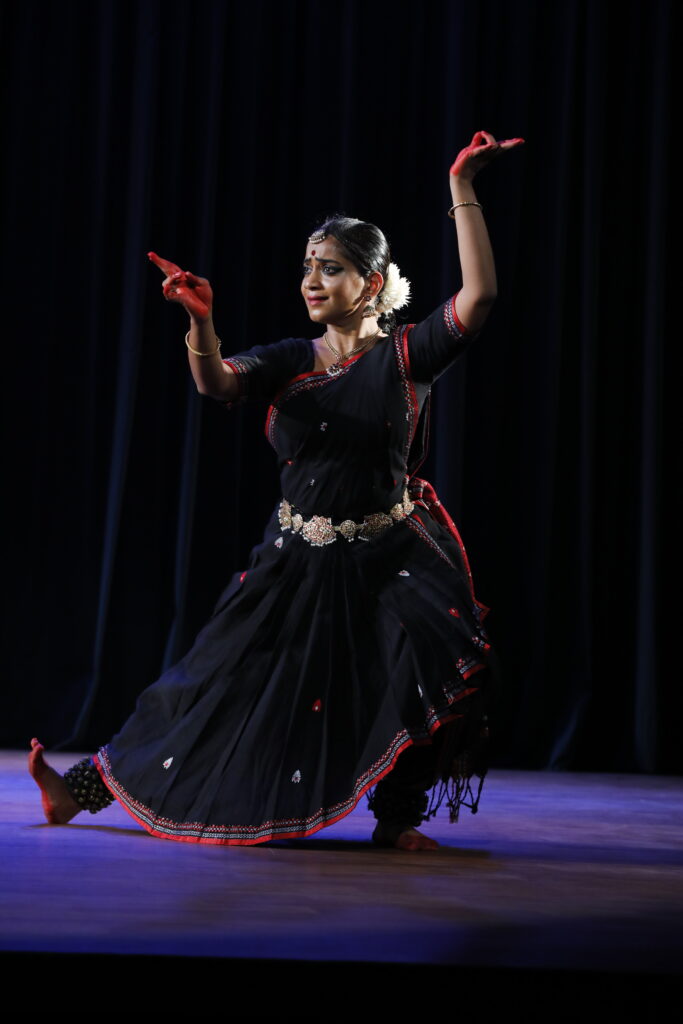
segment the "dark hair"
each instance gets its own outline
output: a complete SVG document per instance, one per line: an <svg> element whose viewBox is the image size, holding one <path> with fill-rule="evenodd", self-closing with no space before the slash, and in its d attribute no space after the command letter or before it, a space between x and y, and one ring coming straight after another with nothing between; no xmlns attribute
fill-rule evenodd
<svg viewBox="0 0 683 1024"><path fill-rule="evenodd" d="M322 233L333 236L339 243L346 256L354 265L361 276L365 278L378 271L386 282L388 268L391 261L391 255L388 242L383 232L373 224L339 214L333 214L317 227L312 234ZM378 315L378 324L384 331L389 331L396 325L392 311Z"/></svg>

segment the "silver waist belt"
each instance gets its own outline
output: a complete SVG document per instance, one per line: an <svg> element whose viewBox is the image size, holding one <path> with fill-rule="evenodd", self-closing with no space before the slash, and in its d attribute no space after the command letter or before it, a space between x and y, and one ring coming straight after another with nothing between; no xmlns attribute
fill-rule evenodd
<svg viewBox="0 0 683 1024"><path fill-rule="evenodd" d="M279 523L282 531L290 530L301 535L306 541L315 546L321 546L335 542L339 534L348 541L356 539L367 541L380 535L397 523L405 519L415 508L405 489L402 502L396 504L387 512L367 514L360 523L347 519L335 525L329 517L315 516L305 519L301 514L292 511L292 507L286 499L281 500L278 511Z"/></svg>

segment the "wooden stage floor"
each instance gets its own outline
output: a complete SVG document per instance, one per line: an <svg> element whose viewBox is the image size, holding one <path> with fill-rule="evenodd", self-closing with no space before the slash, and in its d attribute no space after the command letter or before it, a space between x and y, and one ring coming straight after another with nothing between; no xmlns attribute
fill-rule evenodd
<svg viewBox="0 0 683 1024"><path fill-rule="evenodd" d="M95 816L83 815L67 826L47 826L42 819L37 790L25 771L25 753L0 753L2 900L0 947L3 952L211 958L248 961L449 966L460 969L599 972L674 978L683 965L683 778L493 771L486 783L478 816L466 812L456 826L439 816L426 830L444 844L439 851L418 854L372 848L369 838L374 822L363 801L352 815L308 840L229 849L150 838L117 804ZM49 759L61 771L77 759L77 754L56 754Z"/></svg>

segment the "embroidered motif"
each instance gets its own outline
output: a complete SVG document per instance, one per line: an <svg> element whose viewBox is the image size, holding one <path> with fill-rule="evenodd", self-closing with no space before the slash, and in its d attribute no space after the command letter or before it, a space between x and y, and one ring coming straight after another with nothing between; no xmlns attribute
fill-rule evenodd
<svg viewBox="0 0 683 1024"><path fill-rule="evenodd" d="M301 781L302 777L300 770L296 770L293 775L291 779L292 783L298 783Z"/></svg>
<svg viewBox="0 0 683 1024"><path fill-rule="evenodd" d="M274 542L274 544L278 549L282 548L283 543L283 539L282 537L278 537Z"/></svg>
<svg viewBox="0 0 683 1024"><path fill-rule="evenodd" d="M400 570L397 574L403 577L407 577L410 576L410 572L406 570Z"/></svg>
<svg viewBox="0 0 683 1024"><path fill-rule="evenodd" d="M417 689L420 697L423 697L423 691L420 685L418 683Z"/></svg>
<svg viewBox="0 0 683 1024"><path fill-rule="evenodd" d="M171 756L163 762L162 767L165 769L169 769L174 759L173 756Z"/></svg>
<svg viewBox="0 0 683 1024"><path fill-rule="evenodd" d="M459 618L460 616L460 612L455 608L453 607L448 609L449 613L450 614L455 617Z"/></svg>
<svg viewBox="0 0 683 1024"><path fill-rule="evenodd" d="M320 430L324 432L327 428L328 427L328 423L324 421L320 423Z"/></svg>
<svg viewBox="0 0 683 1024"><path fill-rule="evenodd" d="M243 583L247 575L247 571L243 571L240 576L240 583Z"/></svg>
<svg viewBox="0 0 683 1024"><path fill-rule="evenodd" d="M473 655L459 658L455 664L463 679L466 679L474 673L486 668L486 666Z"/></svg>
<svg viewBox="0 0 683 1024"><path fill-rule="evenodd" d="M319 698L313 703L312 707L312 711L316 712L320 712L322 708L322 702L320 698Z"/></svg>

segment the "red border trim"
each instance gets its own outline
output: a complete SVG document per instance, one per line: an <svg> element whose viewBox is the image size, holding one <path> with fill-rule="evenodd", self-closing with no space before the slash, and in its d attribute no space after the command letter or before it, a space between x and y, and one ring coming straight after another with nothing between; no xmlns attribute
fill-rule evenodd
<svg viewBox="0 0 683 1024"><path fill-rule="evenodd" d="M340 373L330 376L325 369L317 371L309 371L297 375L287 382L284 386L275 396L267 411L264 427L264 433L270 444L275 448L273 432L280 404L288 399L288 391L307 380L311 380L311 386L318 384L331 383L347 373L356 361L369 353L369 351L357 353L342 365ZM313 349L313 356L315 361L315 350ZM313 342L309 342L313 348ZM317 382L314 378L320 378Z"/></svg>
<svg viewBox="0 0 683 1024"><path fill-rule="evenodd" d="M429 742L429 738L413 740L404 729L405 739L399 741L388 766L363 785L356 795L349 797L348 806L325 820L307 828L303 827L285 832L267 832L259 837L242 839L211 836L197 836L177 835L155 828L143 819L124 798L128 795L123 788L118 786L113 778L109 778L100 758L104 750L94 755L93 760L105 786L132 818L153 836L179 842L188 842L213 845L238 846L260 845L269 841L306 838L348 816L367 792L392 771L400 754L411 745L423 745ZM450 712L428 727L429 736L433 736L440 727L462 717L458 712ZM454 704L476 691L478 687L471 687L456 696ZM202 823L172 823L181 828L202 828ZM151 818L157 817L154 812L140 804L141 809L148 810ZM266 824L273 828L278 822L270 822ZM385 758L391 749L392 744L385 754ZM402 734L398 733L394 743ZM253 829L257 827L249 826L244 828ZM322 807L318 814L325 812Z"/></svg>
<svg viewBox="0 0 683 1024"><path fill-rule="evenodd" d="M221 361L230 367L236 379L238 387L238 400L246 396L247 391L246 382L246 369L239 359L233 358L225 358Z"/></svg>
<svg viewBox="0 0 683 1024"><path fill-rule="evenodd" d="M470 565L465 546L456 525L443 505L439 502L440 509L446 521L445 525L456 541L459 547L467 575L470 592L474 604L479 608L482 620L489 613L490 609L476 598Z"/></svg>
<svg viewBox="0 0 683 1024"><path fill-rule="evenodd" d="M456 325L463 335L467 336L474 333L465 326L457 315L456 304L456 300L460 292L459 290L450 300L453 319Z"/></svg>
<svg viewBox="0 0 683 1024"><path fill-rule="evenodd" d="M297 375L287 382L281 390L276 395L273 400L273 405L277 404L291 386L298 382L310 377L324 377L329 381L333 381L343 374L328 375L326 369L317 371L311 370ZM344 371L356 361L369 353L369 351L358 353L342 364L342 370ZM315 362L315 351L312 341L309 341L313 350L313 357Z"/></svg>
<svg viewBox="0 0 683 1024"><path fill-rule="evenodd" d="M462 676L463 679L468 679L473 675L486 668L487 666L482 663L478 663L470 669L467 670ZM465 691L465 694L468 694L479 688L476 687L472 689Z"/></svg>
<svg viewBox="0 0 683 1024"><path fill-rule="evenodd" d="M480 621L485 618L490 609L476 598L472 574L465 546L454 522L440 500L431 484L427 481L414 475L410 481L409 491L413 502L426 509L434 521L450 533L458 545L466 574L469 591L474 605L479 612ZM437 546L433 538L425 531L427 543ZM450 559L438 548L445 560L452 566Z"/></svg>

